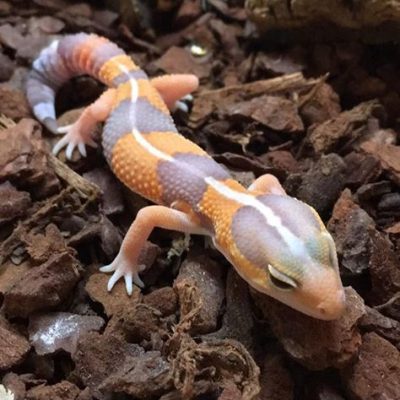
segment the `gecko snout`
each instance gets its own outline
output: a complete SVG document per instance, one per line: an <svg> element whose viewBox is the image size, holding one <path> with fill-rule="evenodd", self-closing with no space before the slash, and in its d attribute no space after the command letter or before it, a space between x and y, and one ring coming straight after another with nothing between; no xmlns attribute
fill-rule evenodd
<svg viewBox="0 0 400 400"><path fill-rule="evenodd" d="M318 313L320 314L320 318L326 320L333 320L339 318L343 314L345 307L345 295L344 290L341 288L332 293L321 302L317 307Z"/></svg>

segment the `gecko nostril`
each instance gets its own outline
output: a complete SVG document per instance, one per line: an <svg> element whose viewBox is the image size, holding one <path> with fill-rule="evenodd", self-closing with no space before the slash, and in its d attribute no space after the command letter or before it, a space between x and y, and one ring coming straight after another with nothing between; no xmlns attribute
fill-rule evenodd
<svg viewBox="0 0 400 400"><path fill-rule="evenodd" d="M323 306L319 305L321 306L318 306L318 310L320 314L324 316L325 314L326 316L326 310Z"/></svg>
<svg viewBox="0 0 400 400"><path fill-rule="evenodd" d="M333 296L325 299L316 307L321 318L329 320L339 318L343 314L345 307L345 294L343 290L338 290Z"/></svg>

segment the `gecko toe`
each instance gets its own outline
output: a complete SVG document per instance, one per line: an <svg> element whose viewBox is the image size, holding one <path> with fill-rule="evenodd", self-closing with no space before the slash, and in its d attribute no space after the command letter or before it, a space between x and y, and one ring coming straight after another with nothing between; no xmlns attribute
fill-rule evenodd
<svg viewBox="0 0 400 400"><path fill-rule="evenodd" d="M132 295L133 291L133 284L132 280L133 278L132 273L128 273L124 275L125 284L127 293L130 297Z"/></svg>
<svg viewBox="0 0 400 400"><path fill-rule="evenodd" d="M68 143L64 136L63 138L58 141L54 146L52 150L53 155L57 155L67 144Z"/></svg>
<svg viewBox="0 0 400 400"><path fill-rule="evenodd" d="M56 131L56 134L64 134L68 133L71 129L73 125L71 123L70 125L66 125L61 127L58 127Z"/></svg>
<svg viewBox="0 0 400 400"><path fill-rule="evenodd" d="M108 282L107 289L110 293L111 292L114 286L119 280L123 275L124 274L120 271L122 270L117 269L111 277Z"/></svg>
<svg viewBox="0 0 400 400"><path fill-rule="evenodd" d="M192 94L188 94L184 96L180 99L183 100L184 100L192 102L194 99L193 95Z"/></svg>
<svg viewBox="0 0 400 400"><path fill-rule="evenodd" d="M78 149L80 153L83 157L86 157L87 155L86 148L84 143L78 143Z"/></svg>
<svg viewBox="0 0 400 400"><path fill-rule="evenodd" d="M138 274L139 273L133 273L132 276L133 281L137 287L144 288L145 286L144 282L141 279Z"/></svg>
<svg viewBox="0 0 400 400"><path fill-rule="evenodd" d="M72 158L73 152L76 146L75 145L73 142L69 142L67 146L65 154L66 154L66 158L69 160L73 159Z"/></svg>
<svg viewBox="0 0 400 400"><path fill-rule="evenodd" d="M185 113L188 113L189 112L189 108L187 104L182 101L177 101L175 104L176 109L179 109Z"/></svg>
<svg viewBox="0 0 400 400"><path fill-rule="evenodd" d="M99 271L105 273L107 273L114 272L116 268L115 267L113 264L109 264L99 268Z"/></svg>

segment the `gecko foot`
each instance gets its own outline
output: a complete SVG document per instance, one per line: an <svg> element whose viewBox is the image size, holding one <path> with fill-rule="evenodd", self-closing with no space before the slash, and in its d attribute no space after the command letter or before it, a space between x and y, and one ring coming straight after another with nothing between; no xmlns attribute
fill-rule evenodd
<svg viewBox="0 0 400 400"><path fill-rule="evenodd" d="M79 119L73 124L57 128L57 133L62 134L66 134L54 146L52 151L54 155L57 155L62 148L66 147L65 155L66 154L66 159L71 160L74 149L77 148L82 156L86 158L86 145L93 147L97 147L96 143L92 137L92 129L89 131L82 126Z"/></svg>
<svg viewBox="0 0 400 400"><path fill-rule="evenodd" d="M137 265L133 265L119 253L111 264L101 267L100 270L102 272L109 273L114 272L109 281L107 286L107 290L111 291L115 284L123 277L125 281L126 290L128 295L132 295L133 289L133 283L142 289L145 285L139 276L139 272L143 269L144 266Z"/></svg>

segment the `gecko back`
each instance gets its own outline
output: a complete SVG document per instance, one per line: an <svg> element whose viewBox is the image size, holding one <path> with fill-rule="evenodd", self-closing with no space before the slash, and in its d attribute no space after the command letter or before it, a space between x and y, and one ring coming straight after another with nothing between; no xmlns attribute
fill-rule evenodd
<svg viewBox="0 0 400 400"><path fill-rule="evenodd" d="M103 151L108 163L117 177L133 191L159 204L170 205L178 201L185 202L195 211L205 190L205 178L211 176L217 179L227 179L230 175L197 145L181 136L177 131L168 108L159 93L152 85L144 71L140 69L124 51L107 39L93 34L78 33L54 42L41 52L40 56L35 61L27 82L27 96L36 117L52 132L57 132L57 127L54 102L57 89L74 76L87 74L99 80L109 87L117 89L111 112L106 122L102 137Z"/></svg>

